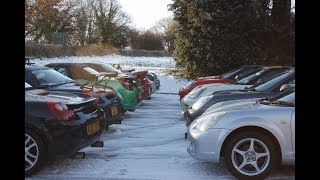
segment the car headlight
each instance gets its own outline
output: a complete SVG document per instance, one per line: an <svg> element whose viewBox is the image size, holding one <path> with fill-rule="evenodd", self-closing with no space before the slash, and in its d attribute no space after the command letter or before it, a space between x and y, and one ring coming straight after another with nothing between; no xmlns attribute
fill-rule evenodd
<svg viewBox="0 0 320 180"><path fill-rule="evenodd" d="M210 96L206 96L202 97L192 105L192 109L199 109L200 108L210 100L213 96L214 95L208 95Z"/></svg>
<svg viewBox="0 0 320 180"><path fill-rule="evenodd" d="M212 127L218 120L219 119L227 113L225 112L216 112L218 113L213 113L210 115L204 116L196 120L197 123L196 128L197 129L201 131L206 131Z"/></svg>
<svg viewBox="0 0 320 180"><path fill-rule="evenodd" d="M200 88L194 91L191 91L189 95L189 98L193 99L197 98L200 94L206 90L208 88L202 88L198 87Z"/></svg>

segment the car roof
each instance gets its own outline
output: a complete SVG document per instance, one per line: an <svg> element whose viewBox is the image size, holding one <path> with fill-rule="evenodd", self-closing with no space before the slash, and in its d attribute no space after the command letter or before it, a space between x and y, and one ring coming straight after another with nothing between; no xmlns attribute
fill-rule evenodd
<svg viewBox="0 0 320 180"><path fill-rule="evenodd" d="M262 67L266 65L242 65L238 68L249 68Z"/></svg>
<svg viewBox="0 0 320 180"><path fill-rule="evenodd" d="M289 69L287 70L292 69L295 67L285 66L264 66L261 68L268 69L275 69L279 68L280 69Z"/></svg>
<svg viewBox="0 0 320 180"><path fill-rule="evenodd" d="M74 64L84 64L82 63L76 63L78 62L73 63L67 62L69 63L50 63L45 65L48 66L62 66L60 65L66 66L70 66Z"/></svg>
<svg viewBox="0 0 320 180"><path fill-rule="evenodd" d="M49 67L37 65L25 65L25 69L30 70L47 69L51 69Z"/></svg>

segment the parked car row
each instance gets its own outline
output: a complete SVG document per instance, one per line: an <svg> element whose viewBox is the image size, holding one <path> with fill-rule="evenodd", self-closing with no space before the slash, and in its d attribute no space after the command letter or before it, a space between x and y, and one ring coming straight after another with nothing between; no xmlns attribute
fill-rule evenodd
<svg viewBox="0 0 320 180"><path fill-rule="evenodd" d="M26 63L25 68L25 174L30 175L37 171L46 160L53 160L59 157L68 157L75 154L86 146L99 147L103 146L103 142L98 140L105 130L107 130L109 125L114 124L121 124L123 114L127 111L133 111L142 103L144 99L151 99L151 93L156 92L151 87L151 83L160 85L157 76L153 73L154 78L149 80L147 77L148 71L135 71L130 74L126 74L116 69L109 65L100 63L55 63L44 66L34 65L30 63Z"/></svg>
<svg viewBox="0 0 320 180"><path fill-rule="evenodd" d="M192 82L193 87L188 84L180 89L180 98L182 91L183 98L180 99L181 108L186 121L187 131L184 137L190 141L186 151L194 158L202 161L215 162L219 162L223 158L228 169L233 175L240 179L259 179L264 178L269 175L271 171L281 164L295 164L295 67L271 66L248 66L250 68L243 68L247 66L241 66L237 69L226 73L228 75L242 70L243 75L238 74L236 78L231 82L222 80L226 75L206 77L199 78L198 80ZM190 92L184 95L183 94L188 87L193 88Z"/></svg>

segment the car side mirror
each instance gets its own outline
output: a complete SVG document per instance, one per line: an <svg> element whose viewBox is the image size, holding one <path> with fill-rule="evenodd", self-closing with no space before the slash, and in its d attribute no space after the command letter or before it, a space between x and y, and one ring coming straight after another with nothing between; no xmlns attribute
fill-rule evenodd
<svg viewBox="0 0 320 180"><path fill-rule="evenodd" d="M261 84L263 82L263 78L262 80L261 78L257 80L256 84Z"/></svg>
<svg viewBox="0 0 320 180"><path fill-rule="evenodd" d="M283 84L280 88L280 92L283 92L293 88L295 86L288 84Z"/></svg>
<svg viewBox="0 0 320 180"><path fill-rule="evenodd" d="M239 75L235 76L234 80L235 78L235 81L239 81L239 76L237 76Z"/></svg>

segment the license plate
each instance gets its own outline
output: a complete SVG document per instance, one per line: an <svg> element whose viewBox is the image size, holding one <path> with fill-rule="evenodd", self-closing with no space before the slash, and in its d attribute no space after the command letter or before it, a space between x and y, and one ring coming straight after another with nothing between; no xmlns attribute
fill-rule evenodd
<svg viewBox="0 0 320 180"><path fill-rule="evenodd" d="M97 122L93 123L89 125L88 125L86 129L87 129L87 134L89 135L99 130L100 129L100 125L98 120Z"/></svg>
<svg viewBox="0 0 320 180"><path fill-rule="evenodd" d="M118 115L118 110L116 106L115 106L111 108L111 116L115 116Z"/></svg>

